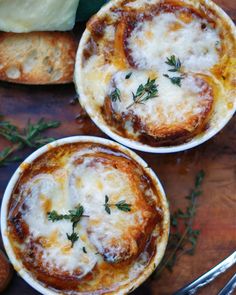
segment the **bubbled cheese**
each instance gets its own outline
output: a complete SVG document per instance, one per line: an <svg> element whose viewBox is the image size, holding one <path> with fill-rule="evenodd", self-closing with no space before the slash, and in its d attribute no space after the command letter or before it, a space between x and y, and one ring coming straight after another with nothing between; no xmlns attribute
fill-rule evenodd
<svg viewBox="0 0 236 295"><path fill-rule="evenodd" d="M205 90L206 85L198 85L197 80L190 76L184 78L181 83L181 87L178 87L170 82L167 78L157 72L151 71L139 71L133 71L131 77L128 79L124 79L128 72L129 71L117 72L113 77L113 85L119 89L122 97L121 101L116 101L113 105L114 110L119 113L126 113L129 111L138 116L141 120L147 124L157 125L161 126L167 124L171 125L183 122L188 119L189 114L196 115L203 111L205 107L201 104L204 100L208 99L207 94L203 96L201 93ZM158 91L157 96L146 101L142 104L135 104L131 106L133 102L132 93L135 94L140 84L144 85L147 82L148 78L156 79L156 82ZM109 90L110 93L115 89L112 87Z"/></svg>
<svg viewBox="0 0 236 295"><path fill-rule="evenodd" d="M217 45L220 37L219 36L218 31L212 28L199 18L193 16L186 24L177 13L162 13L151 20L142 22L140 22L132 32L130 37L128 40L128 46L131 51L132 58L138 67L144 69L155 68L162 72L166 70L165 60L172 55L176 56L180 59L185 70L196 72L208 70L217 63L219 59L217 49Z"/></svg>
<svg viewBox="0 0 236 295"><path fill-rule="evenodd" d="M71 244L67 238L66 233L71 233L71 223L65 220L54 222L49 221L47 215L49 211L55 210L61 214L67 214L72 207L70 205L70 199L68 198L69 190L67 187L67 174L62 170L53 175L45 174L39 174L26 184L23 195L26 199L25 204L26 210L22 209L23 219L29 227L30 233L33 239L35 240L39 239L41 244L37 246L37 254L42 253L42 263L45 268L54 269L72 274L76 271L79 272L79 276L84 276L93 268L97 261L96 256L94 253L86 243L86 240L80 238L71 249ZM83 247L86 247L87 254L83 252ZM27 247L27 243L22 246ZM84 235L84 231L82 231L82 235Z"/></svg>

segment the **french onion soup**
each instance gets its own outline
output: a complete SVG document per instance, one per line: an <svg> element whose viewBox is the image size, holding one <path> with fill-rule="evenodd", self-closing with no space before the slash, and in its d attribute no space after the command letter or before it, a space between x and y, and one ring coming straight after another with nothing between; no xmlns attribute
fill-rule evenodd
<svg viewBox="0 0 236 295"><path fill-rule="evenodd" d="M113 0L88 22L86 30L82 38L77 55L75 78L82 105L97 125L110 136L130 146L128 141L121 141L120 138L126 138L133 142L154 147L179 145L203 135L205 131L212 130L221 124L221 128L232 115L232 111L235 107L236 45L235 28L232 21L212 1L178 0Z"/></svg>
<svg viewBox="0 0 236 295"><path fill-rule="evenodd" d="M162 188L150 168L146 167L136 155L114 143L104 144L95 140L95 142L83 141L51 146L30 163L21 165L19 177L13 189L8 203L7 222L7 235L10 245L19 264L16 268L24 268L38 283L56 293L71 294L123 294L136 287L153 271L158 264L164 252L168 237L169 223L168 206Z"/></svg>

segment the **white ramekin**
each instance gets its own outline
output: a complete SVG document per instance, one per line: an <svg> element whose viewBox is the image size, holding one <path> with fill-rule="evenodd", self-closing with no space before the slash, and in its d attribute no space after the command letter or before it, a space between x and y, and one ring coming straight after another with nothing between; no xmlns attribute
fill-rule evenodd
<svg viewBox="0 0 236 295"><path fill-rule="evenodd" d="M82 62L83 50L85 45L87 41L90 36L89 30L87 28L82 36L80 41L79 46L76 57L76 62L75 66L74 79L76 89L79 95L80 104L86 111L95 124L106 134L113 139L122 144L130 148L141 151L145 152L154 153L171 153L178 152L193 148L205 142L210 139L223 129L233 116L236 110L236 93L233 94L233 107L227 111L225 115L221 116L220 120L218 120L212 124L211 128L206 130L201 134L196 136L189 141L185 143L173 146L165 146L155 147L127 138L121 136L114 132L104 120L101 115L97 113L89 103L87 98L84 92L83 85ZM213 1L209 0L184 0L188 4L193 4L197 7L201 4L211 9L226 22L230 29L230 31L234 37L234 40L236 40L236 28L233 22L229 16L217 5ZM119 4L122 0L113 0L104 5L97 14L97 16L101 16L109 13L109 9L115 4Z"/></svg>
<svg viewBox="0 0 236 295"><path fill-rule="evenodd" d="M3 197L1 212L1 229L4 246L8 256L15 269L22 278L32 287L39 292L46 295L55 295L62 294L62 291L58 292L45 286L34 278L24 267L16 257L8 236L7 218L8 212L8 205L14 188L25 166L31 163L37 158L54 147L66 144L84 142L91 142L105 145L109 147L113 147L128 155L144 168L146 173L150 176L160 193L164 215L163 223L164 225L164 232L160 243L158 243L158 250L152 262L136 280L132 281L129 285L122 289L122 288L115 294L120 295L127 294L131 289L133 290L136 288L146 280L159 264L164 254L168 239L169 231L169 209L164 190L158 178L145 161L140 158L137 154L121 145L109 140L97 137L87 136L76 136L72 137L69 137L57 140L40 148L30 155L18 168L13 175L8 184Z"/></svg>

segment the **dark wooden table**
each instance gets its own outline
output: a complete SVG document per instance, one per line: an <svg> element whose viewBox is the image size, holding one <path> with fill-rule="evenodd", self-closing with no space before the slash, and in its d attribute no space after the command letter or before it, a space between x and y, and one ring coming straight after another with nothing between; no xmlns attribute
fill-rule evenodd
<svg viewBox="0 0 236 295"><path fill-rule="evenodd" d="M186 204L185 197L193 185L195 175L200 169L204 169L206 175L203 187L203 194L200 198L194 225L201 230L195 256L184 255L179 258L171 274L166 269L159 279L148 281L132 294L152 295L156 294L163 295L171 294L178 289L212 267L236 249L236 117L234 117L226 127L215 137L201 146L185 152L167 155L157 155L138 153L143 157L159 176L164 186L173 211L177 208L185 208ZM4 115L6 119L22 127L24 126L29 118L35 121L42 117L54 120L59 120L63 123L59 128L51 130L47 133L56 138L82 134L106 137L91 121L88 117L82 116L82 119L74 119L79 114L84 114L79 105L73 106L69 104L70 100L76 96L73 85L41 87L31 87L4 83L0 83L0 114ZM4 293L6 295L29 295L38 294L15 273L10 285ZM198 294L215 295L236 271L235 266L210 285L202 289ZM1 199L9 179L17 167L17 163L0 168L0 199ZM236 0L216 0L236 22ZM0 138L0 150L8 145L6 141ZM25 157L33 151L24 150L21 156ZM0 238L0 248L3 249L2 242Z"/></svg>

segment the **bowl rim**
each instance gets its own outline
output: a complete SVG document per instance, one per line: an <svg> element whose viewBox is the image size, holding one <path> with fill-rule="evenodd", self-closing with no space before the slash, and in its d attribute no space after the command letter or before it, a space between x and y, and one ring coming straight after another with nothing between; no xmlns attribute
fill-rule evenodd
<svg viewBox="0 0 236 295"><path fill-rule="evenodd" d="M210 131L208 130L204 131L204 133L193 137L190 141L174 146L166 146L154 147L122 136L113 131L103 119L102 121L99 117L87 103L87 98L83 90L82 84L82 76L84 76L79 73L82 73L82 56L84 45L86 44L87 40L90 35L89 30L86 28L80 40L79 46L76 55L74 75L74 81L75 87L79 97L80 104L86 111L96 126L111 138L116 141L130 148L140 151L144 152L162 154L179 152L194 148L203 143L209 140L222 130L231 119L236 111L236 102L233 108L227 110L227 115L218 122L216 127L214 126ZM236 41L236 27L234 23L228 14L219 6L211 0L200 0L200 2L195 0L183 0L183 2L189 2L201 4L212 9L228 24L233 35ZM107 10L116 4L123 0L113 0L104 5L99 11L96 15L100 16L107 12Z"/></svg>
<svg viewBox="0 0 236 295"><path fill-rule="evenodd" d="M163 235L160 242L157 243L158 247L158 250L151 262L137 278L131 281L126 285L120 288L116 294L120 295L124 295L132 289L133 290L140 286L152 273L159 264L164 255L168 240L170 224L170 218L169 207L165 192L161 183L158 177L154 172L142 158L134 152L118 143L108 139L94 136L73 136L71 137L67 137L56 140L38 149L31 154L21 163L12 176L9 181L3 196L1 208L1 218L0 222L1 226L1 233L4 247L9 258L14 268L21 277L33 288L39 292L46 295L56 295L61 294L61 291L45 286L32 276L16 257L12 246L8 236L8 228L7 223L8 207L9 201L12 195L12 192L19 178L24 170L25 165L32 163L37 158L53 148L66 144L88 142L102 144L109 147L113 147L128 155L137 162L152 179L160 194L164 216L163 221L164 234Z"/></svg>

